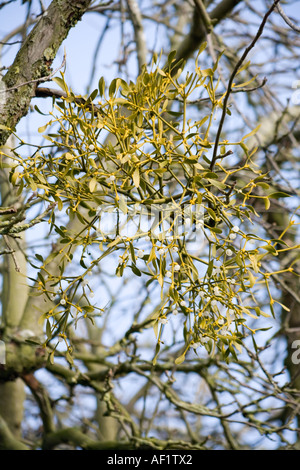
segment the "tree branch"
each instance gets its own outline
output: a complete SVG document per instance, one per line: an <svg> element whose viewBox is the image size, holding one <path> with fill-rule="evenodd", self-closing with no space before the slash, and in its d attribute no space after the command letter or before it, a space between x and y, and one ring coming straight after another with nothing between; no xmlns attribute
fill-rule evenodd
<svg viewBox="0 0 300 470"><path fill-rule="evenodd" d="M205 25L205 26L207 33L210 33L213 27L212 22L209 15L206 10L205 6L203 4L202 0L194 0L195 5L198 10L202 20Z"/></svg>
<svg viewBox="0 0 300 470"><path fill-rule="evenodd" d="M182 59L186 60L191 57L194 52L199 48L201 44L205 39L207 33L207 29L203 23L203 19L199 12L199 8L195 7L193 19L190 31L184 39L179 46L177 50L176 59L178 62ZM215 26L231 12L235 6L239 4L242 0L223 0L215 7L211 13L206 13L208 19L208 16L211 20L211 24ZM197 2L198 7L200 2Z"/></svg>
<svg viewBox="0 0 300 470"><path fill-rule="evenodd" d="M39 407L44 429L46 433L54 432L55 430L53 419L53 415L50 400L48 395L46 391L42 385L38 381L33 374L27 374L22 377L23 380L28 387L31 391Z"/></svg>
<svg viewBox="0 0 300 470"><path fill-rule="evenodd" d="M136 46L137 55L138 59L139 71L140 73L143 68L141 67L147 63L147 53L148 53L147 49L146 42L142 20L142 16L138 5L136 0L127 0L127 3L134 30Z"/></svg>
<svg viewBox="0 0 300 470"><path fill-rule="evenodd" d="M285 13L279 3L276 8L279 13L288 26L295 31L295 32L300 33L300 27L298 26L292 21L290 19Z"/></svg>
<svg viewBox="0 0 300 470"><path fill-rule="evenodd" d="M227 105L232 89L232 85L235 77L244 61L249 53L253 48L262 34L266 23L269 17L276 7L280 0L275 0L272 5L264 16L263 19L255 36L248 47L247 47L235 66L229 80L227 89L223 103L222 113L219 126L217 132L214 148L212 160L210 166L210 170L213 170L216 161L218 157L218 147L221 134L227 111Z"/></svg>
<svg viewBox="0 0 300 470"><path fill-rule="evenodd" d="M13 63L4 77L1 84L5 92L1 97L2 106L0 110L0 145L4 145L11 132L23 116L27 114L32 97L34 96L38 81L51 74L51 66L61 44L68 34L69 30L80 20L91 3L92 0L78 0L75 2L62 2L58 0L53 0L48 9L28 35L24 43L21 47Z"/></svg>
<svg viewBox="0 0 300 470"><path fill-rule="evenodd" d="M27 446L15 438L9 428L4 419L3 419L0 414L0 450L29 450Z"/></svg>

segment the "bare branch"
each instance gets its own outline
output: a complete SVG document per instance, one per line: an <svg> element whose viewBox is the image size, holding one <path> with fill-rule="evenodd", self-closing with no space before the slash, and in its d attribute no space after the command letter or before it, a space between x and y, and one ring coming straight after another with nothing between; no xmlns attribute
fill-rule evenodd
<svg viewBox="0 0 300 470"><path fill-rule="evenodd" d="M136 0L127 0L128 9L129 11L133 26L135 35L136 49L138 59L139 71L141 72L142 68L147 62L147 55L148 53L146 44L146 40L143 27L142 20L142 16L138 4Z"/></svg>
<svg viewBox="0 0 300 470"><path fill-rule="evenodd" d="M11 132L20 120L27 112L38 82L51 74L51 65L62 42L66 37L69 31L80 19L90 5L92 0L79 0L76 2L61 2L57 0L53 0L49 7L28 35L17 55L13 63L4 77L2 83L7 91L4 95L3 104L0 110L0 124L2 127L0 133L0 145L4 145Z"/></svg>
<svg viewBox="0 0 300 470"><path fill-rule="evenodd" d="M189 34L185 37L179 46L177 50L176 59L178 62L182 59L186 60L199 48L201 44L205 39L207 31L203 25L203 21L201 17L197 8L195 8L192 22L191 27ZM230 13L236 5L237 6L242 0L223 0L217 5L209 15L211 21L214 26L216 25Z"/></svg>
<svg viewBox="0 0 300 470"><path fill-rule="evenodd" d="M24 444L15 438L4 419L0 416L0 449L3 450L28 450L28 447Z"/></svg>
<svg viewBox="0 0 300 470"><path fill-rule="evenodd" d="M295 31L295 32L300 33L300 27L295 24L285 13L280 4L278 4L276 8L277 10L288 26Z"/></svg>
<svg viewBox="0 0 300 470"><path fill-rule="evenodd" d="M218 147L221 134L225 118L227 111L227 105L232 89L233 81L239 69L243 63L246 57L256 44L263 32L266 22L280 0L275 0L273 4L266 13L254 38L250 44L245 50L241 57L234 68L229 80L228 85L227 91L223 103L223 107L222 114L215 141L213 155L210 167L211 171L213 169L217 158Z"/></svg>
<svg viewBox="0 0 300 470"><path fill-rule="evenodd" d="M17 261L14 251L11 247L8 241L8 239L6 235L3 235L3 238L8 249L13 259L15 266L16 271L18 272L22 271L21 270Z"/></svg>
<svg viewBox="0 0 300 470"><path fill-rule="evenodd" d="M211 19L204 6L202 0L194 0L195 5L199 12L202 20L205 25L208 34L212 29L213 27Z"/></svg>

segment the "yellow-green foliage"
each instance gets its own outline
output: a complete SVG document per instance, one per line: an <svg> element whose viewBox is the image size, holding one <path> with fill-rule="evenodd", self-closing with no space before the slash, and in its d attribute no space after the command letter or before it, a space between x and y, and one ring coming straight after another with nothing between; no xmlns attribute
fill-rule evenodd
<svg viewBox="0 0 300 470"><path fill-rule="evenodd" d="M49 261L64 253L67 261L73 247L78 246L84 254L89 245L99 245L102 254L90 264L81 257L83 273L73 278L63 292L63 302L44 314L48 322L47 333L50 338L56 323L48 323L57 313L68 312L73 304L78 312L87 315L95 308L91 305L77 306L69 295L70 287L82 283L85 275L106 257L118 252L120 259L116 275L123 276L126 269L138 276L144 276L148 283L158 283L161 290L161 303L151 319L157 339L155 362L168 321L181 312L183 335L186 347L183 354L175 360L182 363L188 350L204 347L210 352L217 350L226 358L240 350L245 336L260 328L260 317L275 313L269 283L272 273L266 271L263 264L268 257L276 257L279 251L290 249L280 240L265 240L260 229L255 228L257 215L254 205L259 198L268 210L271 197L284 197L284 194L273 194L259 168L254 162L255 149L247 149L247 139L255 130L237 142L230 142L223 137L218 145L217 158L212 160L217 112L221 109L223 96L217 95L218 81L215 77L216 68L201 70L197 62L194 72L185 74L180 70L173 74L172 67L174 54L170 54L168 67L160 69L154 59L150 72L145 68L135 83L127 83L122 79L115 79L107 88L102 77L98 88L87 98L75 96L65 82L63 74L55 80L67 95L55 105L50 123L39 130L47 140L50 147L40 148L30 159L18 161L18 171L12 171L11 179L14 184L37 191L45 201L55 201L60 211L65 211L69 219L79 218L83 229L75 234L56 224L54 210L48 222L61 238L60 250L51 254L48 260L39 257L45 274ZM175 213L168 233L162 230L163 237L139 230L135 235L110 237L99 230L101 206L116 208L129 217L140 207L149 209L171 203ZM203 243L198 250L189 251L189 240L175 233L176 218L189 206L203 208L203 219L191 219L191 226L202 234ZM256 298L256 290L262 287L269 293L270 309L266 313L262 311ZM210 106L199 110L193 105L194 96L208 97ZM148 240L148 248L143 251L137 246L141 238ZM40 290L52 294L41 275ZM250 328L247 323L249 317L256 318L257 329ZM64 278L63 268L60 275L52 282L58 284ZM160 220L156 225L161 230L164 221ZM248 233L253 218L254 229ZM198 118L191 118L197 112Z"/></svg>

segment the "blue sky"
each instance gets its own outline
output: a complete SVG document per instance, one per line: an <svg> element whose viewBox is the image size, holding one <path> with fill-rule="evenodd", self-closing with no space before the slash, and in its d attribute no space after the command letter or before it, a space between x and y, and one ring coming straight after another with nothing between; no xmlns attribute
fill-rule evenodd
<svg viewBox="0 0 300 470"><path fill-rule="evenodd" d="M103 27L106 21L105 16L95 13L87 13L83 18L70 32L68 36L61 46L53 65L53 70L57 69L61 64L65 52L66 56L65 76L68 84L76 94L85 94L87 89L91 73L92 61L97 43ZM104 39L98 58L93 84L90 90L97 87L100 76L104 75L107 81L111 81L117 74L117 66L112 64L112 58L118 58L118 47L120 35L120 29L116 22L112 24L113 34L109 33ZM18 1L0 10L0 40L17 27L23 24L27 13L27 6ZM40 115L36 116L31 115L21 120L18 126L18 131L24 139L27 135L31 139L38 136L36 129L48 120ZM9 67L12 62L20 44L16 44L6 48L3 57L1 66ZM31 105L37 105L43 112L47 112L52 103L52 99L34 99ZM39 3L35 0L33 2L34 7L32 12L40 12ZM41 86L49 86L53 88L58 88L53 82L44 82ZM51 2L47 0L44 4L46 7ZM21 38L19 37L11 39L11 42ZM60 71L55 75L59 76Z"/></svg>

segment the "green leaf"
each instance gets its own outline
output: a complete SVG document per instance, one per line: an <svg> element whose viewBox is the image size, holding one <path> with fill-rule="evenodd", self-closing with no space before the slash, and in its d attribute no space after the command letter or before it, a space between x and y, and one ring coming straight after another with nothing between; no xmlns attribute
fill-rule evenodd
<svg viewBox="0 0 300 470"><path fill-rule="evenodd" d="M256 185L262 187L262 188L267 190L268 189L270 188L269 184L268 184L264 182L257 182Z"/></svg>
<svg viewBox="0 0 300 470"><path fill-rule="evenodd" d="M211 161L206 157L208 156L204 155L202 157L205 162L209 165L211 164Z"/></svg>
<svg viewBox="0 0 300 470"><path fill-rule="evenodd" d="M216 213L215 215L215 211L214 211L210 208L206 208L207 211L210 216L216 221L218 220Z"/></svg>
<svg viewBox="0 0 300 470"><path fill-rule="evenodd" d="M207 271L207 276L210 277L212 273L214 263L212 259L209 263Z"/></svg>
<svg viewBox="0 0 300 470"><path fill-rule="evenodd" d="M167 63L168 61L168 65L171 65L175 58L176 54L176 50L174 50L169 53Z"/></svg>
<svg viewBox="0 0 300 470"><path fill-rule="evenodd" d="M209 116L206 116L199 121L195 122L195 126L200 127L208 120Z"/></svg>
<svg viewBox="0 0 300 470"><path fill-rule="evenodd" d="M248 148L243 142L240 142L239 144L242 149L243 149L246 154L248 154L249 149Z"/></svg>
<svg viewBox="0 0 300 470"><path fill-rule="evenodd" d="M96 88L90 95L88 99L88 101L94 101L94 100L97 96L98 95L98 91Z"/></svg>
<svg viewBox="0 0 300 470"><path fill-rule="evenodd" d="M40 114L44 116L47 116L47 114L45 114L42 112L40 110L37 105L34 105L34 109Z"/></svg>
<svg viewBox="0 0 300 470"><path fill-rule="evenodd" d="M43 133L47 128L50 123L49 123L45 124L45 125L38 128L38 132L41 133Z"/></svg>
<svg viewBox="0 0 300 470"><path fill-rule="evenodd" d="M123 96L127 96L130 91L130 88L126 81L122 79L120 79L121 83L121 92Z"/></svg>
<svg viewBox="0 0 300 470"><path fill-rule="evenodd" d="M72 366L74 363L73 359L68 349L65 354L65 357L68 363Z"/></svg>
<svg viewBox="0 0 300 470"><path fill-rule="evenodd" d="M251 289L254 285L255 285L256 281L257 278L253 275L251 271L248 271L248 276L250 284Z"/></svg>
<svg viewBox="0 0 300 470"><path fill-rule="evenodd" d="M268 194L269 199L270 198L277 199L282 198L289 197L292 195L279 191L278 192L274 192L270 194Z"/></svg>
<svg viewBox="0 0 300 470"><path fill-rule="evenodd" d="M248 68L251 62L249 61L247 62L239 68L236 74L237 75L243 71L247 68Z"/></svg>
<svg viewBox="0 0 300 470"><path fill-rule="evenodd" d="M249 133L245 135L242 139L242 142L246 139L252 136L258 131L261 126L261 124L258 125L258 126Z"/></svg>
<svg viewBox="0 0 300 470"><path fill-rule="evenodd" d="M116 276L121 277L123 276L124 269L124 265L122 264L123 265L118 265L115 272Z"/></svg>
<svg viewBox="0 0 300 470"><path fill-rule="evenodd" d="M156 344L155 355L152 362L153 364L154 365L155 365L157 361L157 357L159 353L160 349L160 342L159 342ZM158 322L155 322L156 327L158 327ZM156 336L157 338L157 333L159 332L155 331Z"/></svg>
<svg viewBox="0 0 300 470"><path fill-rule="evenodd" d="M15 186L18 178L19 177L19 173L20 172L16 171L11 175L10 180L13 186Z"/></svg>
<svg viewBox="0 0 300 470"><path fill-rule="evenodd" d="M132 263L131 268L134 274L140 277L141 276L141 272L137 267L137 266L133 264Z"/></svg>
<svg viewBox="0 0 300 470"><path fill-rule="evenodd" d="M53 79L52 77L52 81L54 81L61 89L67 93L68 93L68 88L65 83L65 82L62 78L58 77L54 77Z"/></svg>
<svg viewBox="0 0 300 470"><path fill-rule="evenodd" d="M130 253L132 260L134 263L135 265L136 261L134 248L132 242L129 242L129 247Z"/></svg>
<svg viewBox="0 0 300 470"><path fill-rule="evenodd" d="M122 239L121 237L117 237L117 238L107 245L107 248L111 248L118 244Z"/></svg>
<svg viewBox="0 0 300 470"><path fill-rule="evenodd" d="M175 360L175 364L179 365L179 364L183 363L185 359L186 351L184 353L177 358Z"/></svg>
<svg viewBox="0 0 300 470"><path fill-rule="evenodd" d="M25 180L21 179L19 184L18 189L16 193L17 196L20 196L22 194L24 186L24 181Z"/></svg>
<svg viewBox="0 0 300 470"><path fill-rule="evenodd" d="M177 290L170 287L169 292L170 297L176 302L178 302L179 298L179 296Z"/></svg>
<svg viewBox="0 0 300 470"><path fill-rule="evenodd" d="M123 213L126 214L128 213L128 208L126 198L122 195L120 195L118 203L118 206Z"/></svg>
<svg viewBox="0 0 300 470"><path fill-rule="evenodd" d="M89 183L89 189L91 193L93 193L96 187L97 183L97 182L96 178L92 178Z"/></svg>
<svg viewBox="0 0 300 470"><path fill-rule="evenodd" d="M91 305L85 305L81 308L87 313L93 313L95 310L95 308Z"/></svg>
<svg viewBox="0 0 300 470"><path fill-rule="evenodd" d="M157 71L161 76L166 77L166 73L162 70L159 68L157 68Z"/></svg>
<svg viewBox="0 0 300 470"><path fill-rule="evenodd" d="M209 227L209 230L214 233L220 234L222 233L222 229L221 229L217 227Z"/></svg>
<svg viewBox="0 0 300 470"><path fill-rule="evenodd" d="M49 354L48 359L51 365L55 364L54 363L54 358L55 350L54 350Z"/></svg>
<svg viewBox="0 0 300 470"><path fill-rule="evenodd" d="M216 187L221 190L227 189L226 188L227 186L223 183L214 179L207 178L207 179L210 183L212 185Z"/></svg>
<svg viewBox="0 0 300 470"><path fill-rule="evenodd" d="M254 335L252 335L252 339L253 345L255 349L256 352L258 352L258 348L256 342L254 338Z"/></svg>
<svg viewBox="0 0 300 470"><path fill-rule="evenodd" d="M46 324L46 335L48 339L51 339L52 335L51 323L50 325L49 319L47 319Z"/></svg>
<svg viewBox="0 0 300 470"><path fill-rule="evenodd" d="M53 261L55 257L57 257L59 253L57 252L52 252L47 258L44 264L44 266L48 265L51 261Z"/></svg>
<svg viewBox="0 0 300 470"><path fill-rule="evenodd" d="M133 173L132 178L133 178L134 186L135 184L136 188L138 188L140 184L140 174L138 166Z"/></svg>
<svg viewBox="0 0 300 470"><path fill-rule="evenodd" d="M209 179L218 179L218 175L216 173L212 172L206 172L202 174L202 177Z"/></svg>
<svg viewBox="0 0 300 470"><path fill-rule="evenodd" d="M43 256L39 254L35 254L36 259L37 259L43 263L44 261L44 260Z"/></svg>
<svg viewBox="0 0 300 470"><path fill-rule="evenodd" d="M255 80L257 79L257 75L255 76L254 76L250 79L245 82L238 84L239 85L234 84L233 88L238 88L245 87L251 83Z"/></svg>
<svg viewBox="0 0 300 470"><path fill-rule="evenodd" d="M113 79L109 87L109 96L111 99L117 90L117 81L118 79L116 78L114 79Z"/></svg>
<svg viewBox="0 0 300 470"><path fill-rule="evenodd" d="M105 81L103 76L102 76L99 81L98 83L98 87L99 91L101 97L103 97L105 93Z"/></svg>
<svg viewBox="0 0 300 470"><path fill-rule="evenodd" d="M270 201L268 197L265 197L264 200L265 208L267 211L270 207Z"/></svg>
<svg viewBox="0 0 300 470"><path fill-rule="evenodd" d="M207 77L207 76L212 77L213 77L213 72L212 68L209 68L201 70L201 72L202 76Z"/></svg>
<svg viewBox="0 0 300 470"><path fill-rule="evenodd" d="M207 41L204 41L201 45L198 52L197 56L198 56L206 49L207 45Z"/></svg>
<svg viewBox="0 0 300 470"><path fill-rule="evenodd" d="M263 245L265 246L261 246L260 248L265 250L272 254L274 254L276 257L278 254L278 253L276 249L271 245Z"/></svg>
<svg viewBox="0 0 300 470"><path fill-rule="evenodd" d="M261 258L257 255L253 255L249 254L249 258L251 262L254 272L257 273L259 272L259 268L258 263L260 259Z"/></svg>

